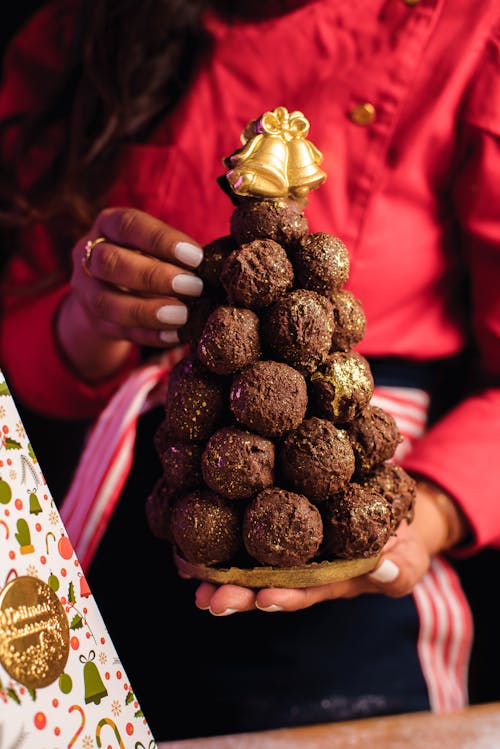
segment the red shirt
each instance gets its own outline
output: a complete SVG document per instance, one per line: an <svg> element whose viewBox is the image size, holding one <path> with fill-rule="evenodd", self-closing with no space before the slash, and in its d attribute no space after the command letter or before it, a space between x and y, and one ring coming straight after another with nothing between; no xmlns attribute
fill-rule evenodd
<svg viewBox="0 0 500 749"><path fill-rule="evenodd" d="M311 122L309 138L321 151L328 181L310 196L306 210L310 231L326 231L341 236L351 253L351 271L347 287L361 300L367 317L367 331L357 350L369 357L397 356L412 361L429 361L457 354L472 338L480 353L481 372L490 382L499 383L500 363L500 13L497 0L424 0L409 6L402 0L313 0L277 18L229 25L212 15L206 21L215 41L213 56L204 62L190 91L174 114L160 124L147 142L123 146L119 168L108 198L109 205L131 205L154 214L203 243L228 233L232 204L215 183L224 170L222 159L238 147L240 134L249 119L278 106L301 110ZM404 464L438 482L458 500L474 529L475 547L500 544L500 474L497 467L500 444L500 390L486 386L460 403L421 439ZM92 416L100 409L125 373L95 389L78 380L61 359L53 333L53 316L66 287L61 284L50 290L7 298L0 345L1 364L16 392L29 406L59 417ZM4 82L0 92L0 118L38 106L53 77L63 68L77 3L58 0L40 12L17 37L6 58ZM8 290L38 282L57 268L49 239L40 228L38 237L29 236L7 271ZM44 152L23 168L23 179L44 165ZM464 306L463 281L470 285L471 310Z"/></svg>

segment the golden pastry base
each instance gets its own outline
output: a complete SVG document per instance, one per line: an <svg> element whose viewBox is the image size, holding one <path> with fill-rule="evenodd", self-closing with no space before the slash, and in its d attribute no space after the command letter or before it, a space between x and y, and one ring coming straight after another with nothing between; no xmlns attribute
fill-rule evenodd
<svg viewBox="0 0 500 749"><path fill-rule="evenodd" d="M302 588L344 581L371 572L377 565L380 556L346 560L342 559L317 563L310 563L302 566L283 568L264 566L249 568L230 567L224 568L191 563L185 560L174 549L173 554L175 563L178 571L182 576L219 584L230 584L239 585L250 588L268 588L272 587L291 588Z"/></svg>

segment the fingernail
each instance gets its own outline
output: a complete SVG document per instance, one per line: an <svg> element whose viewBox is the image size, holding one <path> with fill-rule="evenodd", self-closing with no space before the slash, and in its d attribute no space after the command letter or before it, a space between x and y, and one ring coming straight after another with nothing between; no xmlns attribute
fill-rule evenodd
<svg viewBox="0 0 500 749"><path fill-rule="evenodd" d="M398 576L400 571L398 566L392 561L386 558L381 564L374 572L369 575L370 577L378 582L385 583L389 583L394 581Z"/></svg>
<svg viewBox="0 0 500 749"><path fill-rule="evenodd" d="M186 323L188 316L188 312L187 307L180 305L166 305L159 308L156 313L158 320L163 323L174 325L182 325Z"/></svg>
<svg viewBox="0 0 500 749"><path fill-rule="evenodd" d="M275 604L270 605L266 607L264 607L260 606L257 601L256 604L256 608L257 608L262 611L267 612L277 612L284 611L282 607Z"/></svg>
<svg viewBox="0 0 500 749"><path fill-rule="evenodd" d="M233 608L228 608L218 613L209 608L210 613L215 616L227 616L238 612L238 610Z"/></svg>
<svg viewBox="0 0 500 749"><path fill-rule="evenodd" d="M194 268L200 265L203 259L203 250L199 247L187 242L178 242L174 248L174 257L184 264Z"/></svg>
<svg viewBox="0 0 500 749"><path fill-rule="evenodd" d="M203 290L203 280L194 275L178 274L172 279L172 289L177 293L189 296L200 296Z"/></svg>
<svg viewBox="0 0 500 749"><path fill-rule="evenodd" d="M179 337L177 331L173 330L167 330L163 331L160 331L158 335L161 341L168 344L177 343L179 342Z"/></svg>

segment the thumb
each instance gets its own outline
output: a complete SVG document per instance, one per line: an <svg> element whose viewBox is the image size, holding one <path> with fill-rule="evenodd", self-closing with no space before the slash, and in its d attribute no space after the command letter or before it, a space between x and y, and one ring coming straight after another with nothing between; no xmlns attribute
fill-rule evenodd
<svg viewBox="0 0 500 749"><path fill-rule="evenodd" d="M426 573L430 565L430 557L424 544L415 536L409 534L397 539L391 547L382 554L380 562L375 570L367 575L375 590L391 597L400 597L410 594L415 586Z"/></svg>

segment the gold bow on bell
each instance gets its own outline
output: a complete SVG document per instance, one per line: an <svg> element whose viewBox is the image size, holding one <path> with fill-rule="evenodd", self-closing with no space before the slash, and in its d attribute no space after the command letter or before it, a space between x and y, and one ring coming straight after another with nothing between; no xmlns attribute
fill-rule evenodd
<svg viewBox="0 0 500 749"><path fill-rule="evenodd" d="M284 107L278 107L272 111L265 112L258 119L250 121L241 135L243 146L225 159L223 163L230 171L226 173L226 177L234 193L245 196L268 198L305 198L309 191L318 187L325 181L327 174L318 167L322 160L322 154L310 141L306 140L310 126L305 116L299 111L290 112Z"/></svg>

